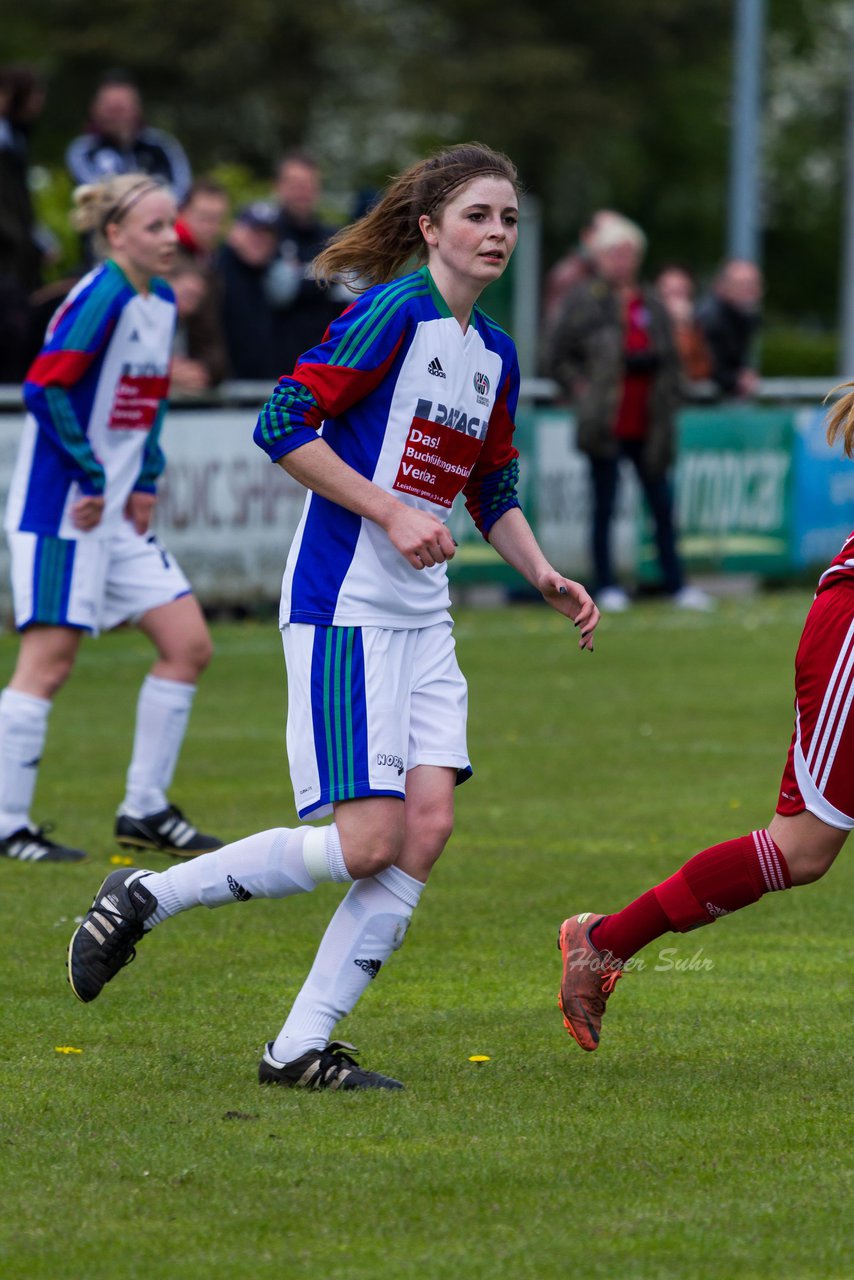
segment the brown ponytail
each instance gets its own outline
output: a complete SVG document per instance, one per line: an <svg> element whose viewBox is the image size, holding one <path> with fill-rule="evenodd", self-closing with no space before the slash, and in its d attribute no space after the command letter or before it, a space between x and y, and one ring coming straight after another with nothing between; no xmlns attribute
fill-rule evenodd
<svg viewBox="0 0 854 1280"><path fill-rule="evenodd" d="M828 397L836 392L849 388L846 394L842 395L828 412L826 423L826 434L829 445L833 445L841 435L845 454L850 458L854 456L854 382L848 382L841 385L828 393Z"/></svg>
<svg viewBox="0 0 854 1280"><path fill-rule="evenodd" d="M486 175L507 179L518 193L519 187L517 171L508 157L476 142L450 147L413 165L393 180L377 204L356 222L340 230L314 261L316 279L326 281L345 276L351 288L363 290L391 279L412 259L426 261L426 246L419 225L421 215L428 214L435 218L449 198L460 188L475 177Z"/></svg>

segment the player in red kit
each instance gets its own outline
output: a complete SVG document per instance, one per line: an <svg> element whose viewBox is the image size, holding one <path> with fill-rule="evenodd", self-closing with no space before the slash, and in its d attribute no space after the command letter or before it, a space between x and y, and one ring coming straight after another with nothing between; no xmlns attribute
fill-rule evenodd
<svg viewBox="0 0 854 1280"><path fill-rule="evenodd" d="M854 572L854 532L822 576L805 623L795 662L795 726L775 813L769 826L697 853L679 871L612 915L585 913L565 919L558 935L563 964L559 1003L568 1032L587 1052L597 1049L605 1004L628 961L642 948L667 932L687 932L752 904L765 894L815 882L829 870L854 823ZM841 436L847 456L854 457L854 390L849 390L828 414L827 437L831 445Z"/></svg>

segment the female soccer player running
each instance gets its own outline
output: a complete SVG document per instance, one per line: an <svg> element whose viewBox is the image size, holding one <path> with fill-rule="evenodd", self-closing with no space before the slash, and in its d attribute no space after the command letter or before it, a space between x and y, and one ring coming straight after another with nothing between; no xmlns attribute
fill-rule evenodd
<svg viewBox="0 0 854 1280"><path fill-rule="evenodd" d="M475 143L450 148L398 176L373 211L338 235L317 261L319 275L361 280L365 293L279 383L257 420L256 441L310 492L289 556L283 584L281 619L289 685L288 751L299 818L335 815L331 825L266 831L162 874L117 872L107 877L69 948L69 981L80 1000L91 1001L131 956L144 931L186 908L307 892L323 881L353 882L326 931L313 967L280 1033L267 1047L258 1071L261 1083L342 1089L401 1087L398 1082L355 1065L351 1047L329 1037L403 939L429 874L452 832L455 786L472 772L466 748L466 686L454 655L446 565L456 549L445 523L455 496L463 491L471 518L500 554L580 629L580 648L590 648L599 613L585 589L554 571L539 548L516 500L517 452L511 443L520 376L513 343L475 304L484 287L502 275L517 240L517 173L507 158ZM397 280L394 276L415 257L427 264Z"/></svg>
<svg viewBox="0 0 854 1280"><path fill-rule="evenodd" d="M854 824L854 654L854 532L820 579L815 597L806 619L795 662L795 726L774 815L769 826L699 852L672 876L611 916L586 913L566 919L558 932L563 964L559 1001L567 1031L587 1052L597 1050L606 1002L628 961L643 947L668 931L687 932L752 904L765 894L815 882L829 870ZM828 416L827 438L832 445L842 435L846 455L854 457L854 393L843 395Z"/></svg>
<svg viewBox="0 0 854 1280"><path fill-rule="evenodd" d="M159 444L176 312L172 289L157 275L171 264L176 244L174 203L166 190L148 176L134 174L76 190L73 220L78 230L93 231L107 259L78 283L51 321L43 348L28 373L23 389L28 414L9 495L5 523L11 554L15 617L22 638L14 674L0 697L0 855L25 861L77 861L85 854L54 842L31 824L29 813L53 698L72 671L81 637L133 619L154 645L158 656L139 694L133 754L115 829L118 842L185 856L219 847L220 841L198 832L166 798L186 727L197 679L209 661L211 646L203 616L184 574L149 531L163 456Z"/></svg>

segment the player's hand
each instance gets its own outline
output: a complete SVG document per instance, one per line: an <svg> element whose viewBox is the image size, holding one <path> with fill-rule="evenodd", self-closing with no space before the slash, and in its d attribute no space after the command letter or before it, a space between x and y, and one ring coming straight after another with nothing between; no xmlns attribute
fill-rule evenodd
<svg viewBox="0 0 854 1280"><path fill-rule="evenodd" d="M147 533L151 523L156 499L154 494L142 492L132 492L129 496L125 508L125 516L132 524L136 532L141 535Z"/></svg>
<svg viewBox="0 0 854 1280"><path fill-rule="evenodd" d="M70 508L70 516L73 526L82 531L88 531L95 528L101 521L105 505L105 500L103 496L93 495L87 495L77 500Z"/></svg>
<svg viewBox="0 0 854 1280"><path fill-rule="evenodd" d="M579 649L593 651L593 634L600 619L599 611L593 599L581 584L563 577L555 572L552 572L537 584L546 602L557 611L570 619L580 631Z"/></svg>
<svg viewBox="0 0 854 1280"><path fill-rule="evenodd" d="M455 551L454 541L444 524L432 513L415 509L399 503L384 527L391 542L415 569L421 569L443 563L453 558Z"/></svg>

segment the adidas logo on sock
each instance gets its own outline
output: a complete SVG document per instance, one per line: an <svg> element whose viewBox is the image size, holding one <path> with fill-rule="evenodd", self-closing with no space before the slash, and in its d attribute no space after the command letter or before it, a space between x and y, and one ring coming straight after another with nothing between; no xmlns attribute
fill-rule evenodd
<svg viewBox="0 0 854 1280"><path fill-rule="evenodd" d="M227 881L230 891L237 901L247 901L251 899L253 895L247 890L229 874L227 877Z"/></svg>
<svg viewBox="0 0 854 1280"><path fill-rule="evenodd" d="M377 959L369 959L357 958L354 962L356 966L360 968L367 973L372 980L377 976L382 966L382 961Z"/></svg>
<svg viewBox="0 0 854 1280"><path fill-rule="evenodd" d="M443 378L447 377L438 358L438 357L431 359L428 365L428 371L431 375Z"/></svg>

